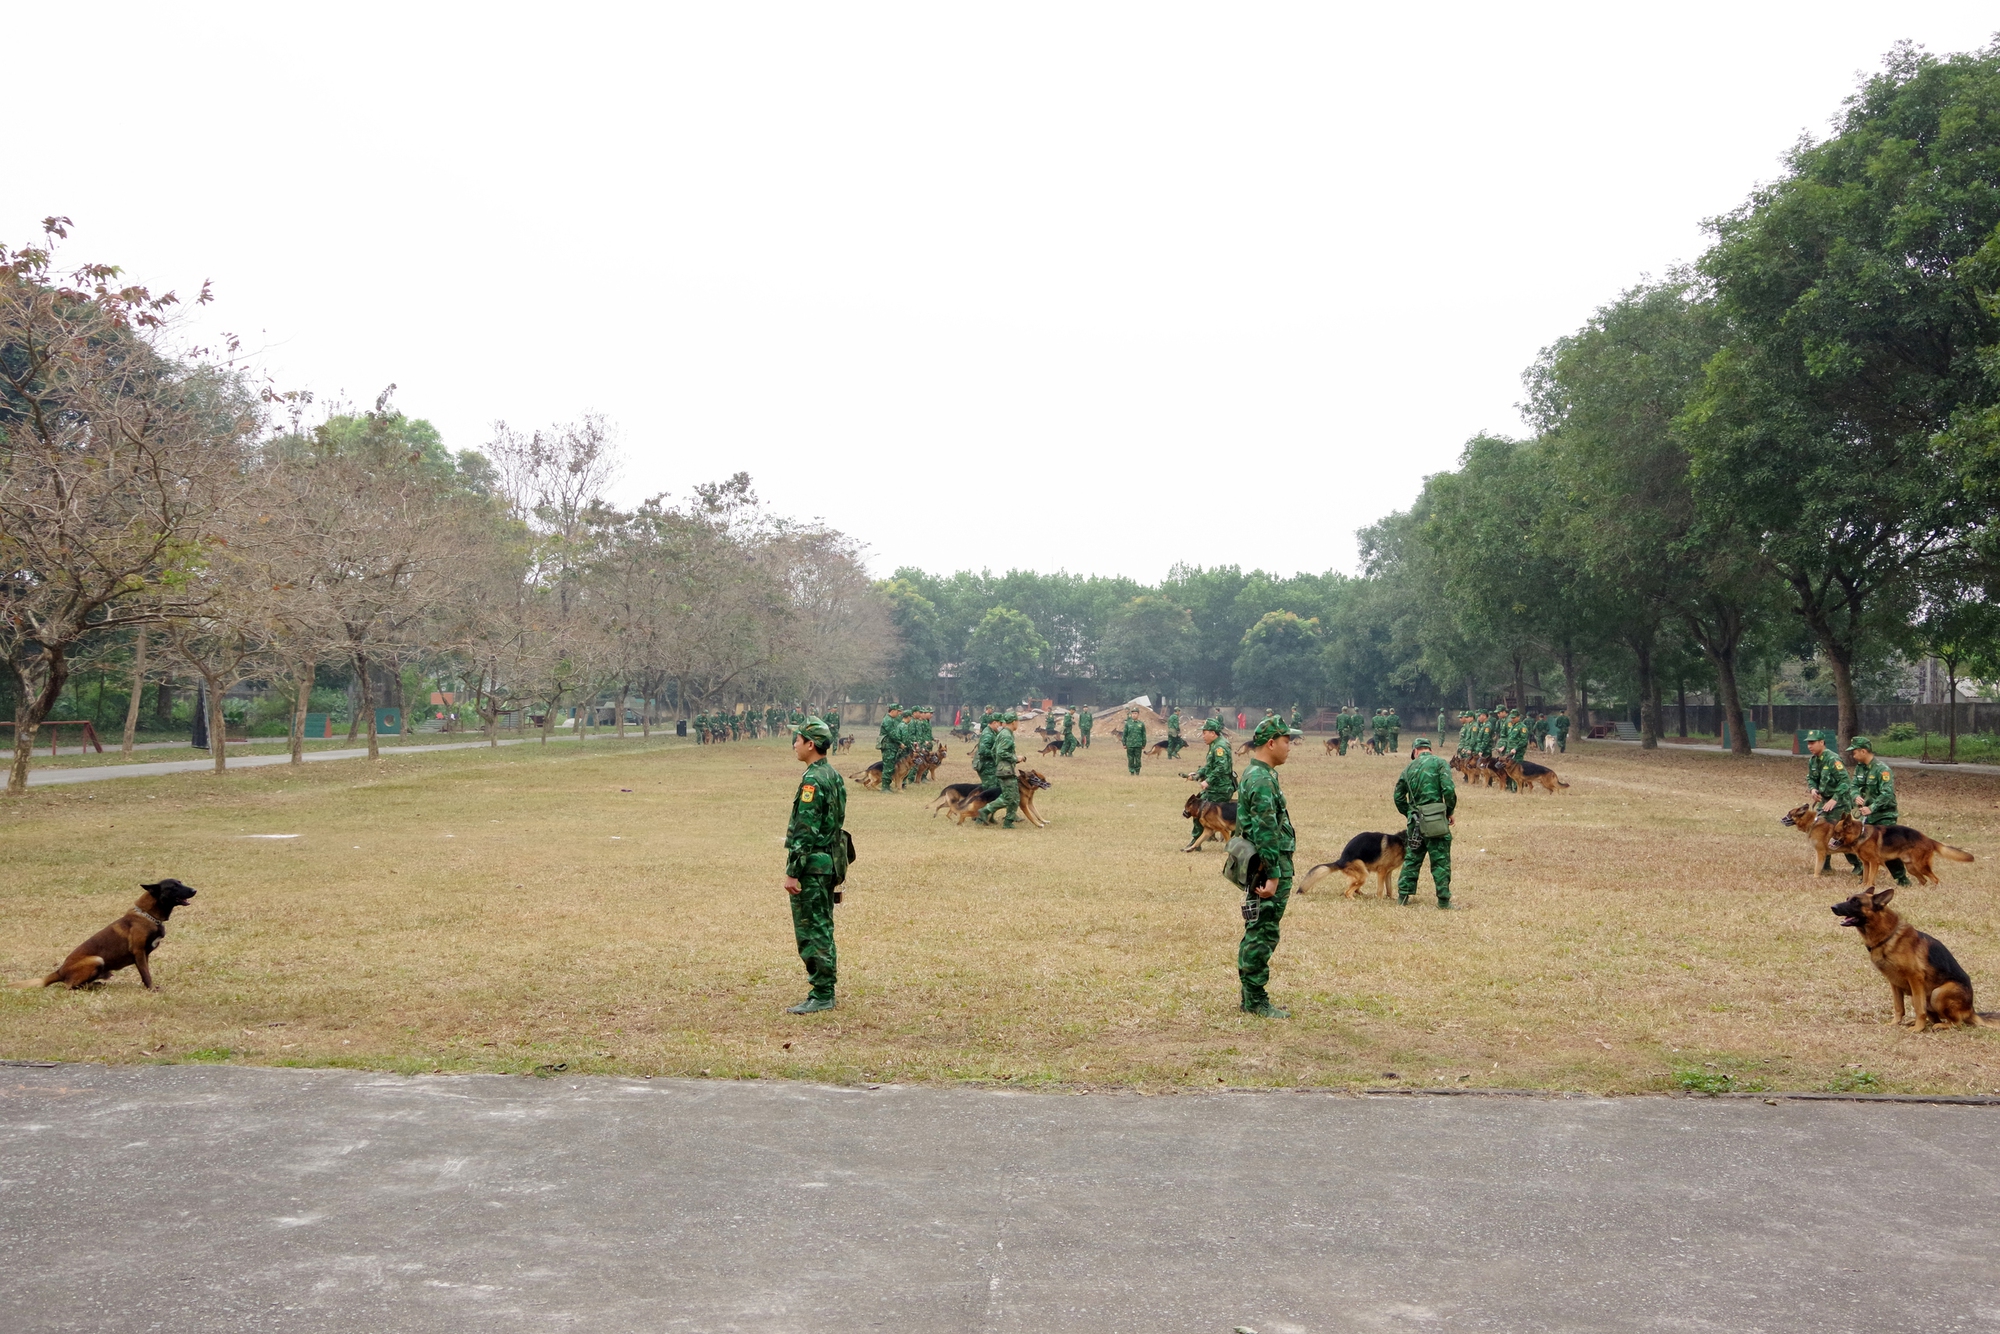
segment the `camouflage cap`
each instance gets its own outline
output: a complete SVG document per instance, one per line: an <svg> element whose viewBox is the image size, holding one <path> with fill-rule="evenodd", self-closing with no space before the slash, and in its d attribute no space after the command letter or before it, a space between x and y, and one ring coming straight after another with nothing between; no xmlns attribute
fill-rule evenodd
<svg viewBox="0 0 2000 1334"><path fill-rule="evenodd" d="M1200 730L1216 733L1219 737L1225 730L1221 718L1217 716L1204 721Z"/></svg>
<svg viewBox="0 0 2000 1334"><path fill-rule="evenodd" d="M998 716L1001 722L1019 722L1019 714L1015 711L1008 711Z"/></svg>
<svg viewBox="0 0 2000 1334"><path fill-rule="evenodd" d="M1431 749L1431 743L1429 739L1424 737L1419 737L1414 742L1412 746L1412 750L1427 750Z"/></svg>
<svg viewBox="0 0 2000 1334"><path fill-rule="evenodd" d="M1829 738L1823 730L1814 729L1806 732L1803 739L1806 743L1817 742L1825 743Z"/></svg>
<svg viewBox="0 0 2000 1334"><path fill-rule="evenodd" d="M1296 739L1304 734L1291 728L1282 719L1274 715L1262 720L1257 726L1252 737L1252 747L1260 747L1278 737L1282 736Z"/></svg>
<svg viewBox="0 0 2000 1334"><path fill-rule="evenodd" d="M1871 738L1865 735L1856 735L1851 740L1848 746L1848 750L1865 749L1872 751L1874 749Z"/></svg>
<svg viewBox="0 0 2000 1334"><path fill-rule="evenodd" d="M832 732L823 720L815 718L810 718L792 727L792 735L804 737L822 750L830 748L832 741Z"/></svg>

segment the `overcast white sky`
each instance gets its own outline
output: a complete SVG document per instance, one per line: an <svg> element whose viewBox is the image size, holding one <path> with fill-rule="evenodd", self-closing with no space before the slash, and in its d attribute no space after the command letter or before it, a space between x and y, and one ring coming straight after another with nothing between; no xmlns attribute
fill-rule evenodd
<svg viewBox="0 0 2000 1334"><path fill-rule="evenodd" d="M824 518L869 543L873 567L1064 569L1158 579L1174 561L1312 570L1355 567L1354 529L1406 504L1477 430L1516 431L1521 368L1625 286L1699 254L1702 218L1737 206L1802 133L1821 134L1856 81L1899 38L1942 52L1984 46L2000 19L1991 3L1582 5L720 4L642 5L47 5L11 25L42 40L6 61L12 128L0 234L22 243L46 213L75 219L69 259L107 259L164 288L216 283L216 322L244 334L276 381L365 402L392 381L403 409L436 422L453 448L481 446L495 418L523 427L601 410L621 427L626 500L747 469L777 510Z"/></svg>

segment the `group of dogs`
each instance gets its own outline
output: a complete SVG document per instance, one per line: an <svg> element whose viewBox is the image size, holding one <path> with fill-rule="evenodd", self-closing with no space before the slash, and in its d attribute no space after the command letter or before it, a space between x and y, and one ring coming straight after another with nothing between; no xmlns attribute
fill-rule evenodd
<svg viewBox="0 0 2000 1334"><path fill-rule="evenodd" d="M1857 894L1830 907L1844 927L1855 928L1871 960L1891 987L1895 1022L1923 1031L1933 1026L1993 1027L1976 1012L1971 977L1940 941L1908 923L1890 907L1897 888L1875 889L1877 878L1890 861L1900 861L1919 885L1937 885L1936 859L1972 863L1974 855L1902 825L1871 826L1847 816L1830 821L1808 803L1789 811L1780 822L1803 832L1811 843L1815 877L1828 874L1832 853L1851 854L1859 863L1864 885ZM133 908L85 940L44 978L12 984L19 989L63 985L74 990L98 984L125 967L135 967L144 988L155 989L149 959L165 938L167 919L198 892L175 878L145 884ZM1338 859L1313 865L1297 881L1302 895L1321 879L1337 873L1346 876L1348 899L1360 895L1371 874L1385 900L1406 857L1407 839L1404 833L1365 831L1350 838ZM1183 851L1235 834L1236 802L1207 802L1196 792L1184 803L1183 817L1200 822L1201 830ZM961 825L1001 796L1001 789L976 782L947 785L929 809L948 813ZM1452 763L1460 772L1513 776L1522 787L1551 771L1502 758L1460 755ZM1034 795L1053 786L1040 772L1027 768L1018 772L1021 813L1039 828L1049 824L1035 812ZM896 776L933 772L944 756L944 747L934 745L898 761ZM878 763L855 777L865 786L880 786L882 766ZM1567 785L1551 781L1544 790Z"/></svg>
<svg viewBox="0 0 2000 1334"><path fill-rule="evenodd" d="M925 781L941 767L947 755L947 748L940 743L932 742L922 747L906 750L899 755L893 770L893 785L900 786L910 781ZM882 787L884 766L882 761L877 761L850 777L861 786L873 790ZM853 738L849 737L844 740L850 743Z"/></svg>
<svg viewBox="0 0 2000 1334"><path fill-rule="evenodd" d="M1450 760L1450 767L1469 784L1482 781L1489 787L1499 780L1516 792L1524 793L1531 788L1539 788L1553 795L1560 789L1567 789L1570 785L1560 779L1554 770L1525 758L1517 759L1509 755L1484 755L1461 751Z"/></svg>

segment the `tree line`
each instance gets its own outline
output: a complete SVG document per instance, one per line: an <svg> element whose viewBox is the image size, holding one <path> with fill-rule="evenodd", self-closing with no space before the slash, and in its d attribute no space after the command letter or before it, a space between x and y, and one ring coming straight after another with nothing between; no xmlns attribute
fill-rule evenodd
<svg viewBox="0 0 2000 1334"><path fill-rule="evenodd" d="M115 661L131 672L128 744L144 680L164 660L203 683L211 737L222 738L224 692L251 679L290 691L294 760L313 684L324 663L344 664L358 683L371 756L378 691L414 659L458 688L491 737L504 714L538 713L545 737L559 706L615 699L621 728L628 700L642 701L646 726L664 701L686 711L747 699L825 700L843 696L851 681L880 679L888 638L885 610L851 539L823 525L792 522L764 509L745 474L698 487L677 504L660 495L624 511L603 498L616 464L612 430L598 416L527 432L497 422L485 450L448 451L431 425L397 411L387 390L369 410L317 412L310 395L260 387L240 363L234 342L191 348L174 343L176 298L123 282L116 266L90 263L63 273L54 255L69 223L50 218L41 244L0 249L0 648L15 721L8 791L24 790L34 735L55 709L77 665Z"/></svg>
<svg viewBox="0 0 2000 1334"><path fill-rule="evenodd" d="M1178 569L1155 588L1100 578L901 572L886 587L901 640L897 683L906 693L939 664L953 663L973 695L1003 697L1035 680L1082 677L1216 699L1478 703L1502 693L1523 704L1534 689L1578 715L1594 685L1638 706L1645 742L1661 737L1663 689L1711 689L1727 717L1744 716L1746 674L1768 679L1774 662L1805 659L1837 703L1842 742L1855 733L1863 683L1900 659L1934 657L1952 678L2000 675L2000 627L1990 600L2000 574L1994 522L2000 497L2000 45L1943 58L1903 45L1846 101L1830 136L1794 148L1779 179L1707 226L1713 243L1693 266L1636 285L1547 349L1525 373L1527 438L1481 434L1467 443L1456 469L1427 478L1416 504L1362 531L1360 578Z"/></svg>

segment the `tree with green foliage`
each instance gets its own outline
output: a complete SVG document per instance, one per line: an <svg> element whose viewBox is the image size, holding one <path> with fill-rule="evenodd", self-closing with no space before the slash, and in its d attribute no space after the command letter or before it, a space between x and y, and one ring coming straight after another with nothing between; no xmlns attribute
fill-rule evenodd
<svg viewBox="0 0 2000 1334"><path fill-rule="evenodd" d="M1011 703L1024 697L1039 674L1050 646L1029 617L1013 608L995 607L989 610L969 635L962 664L965 676L976 697Z"/></svg>
<svg viewBox="0 0 2000 1334"><path fill-rule="evenodd" d="M1263 615L1244 633L1238 655L1232 665L1232 678L1239 695L1280 708L1285 700L1318 700L1323 688L1320 625L1316 618L1307 619L1285 610L1273 610Z"/></svg>

